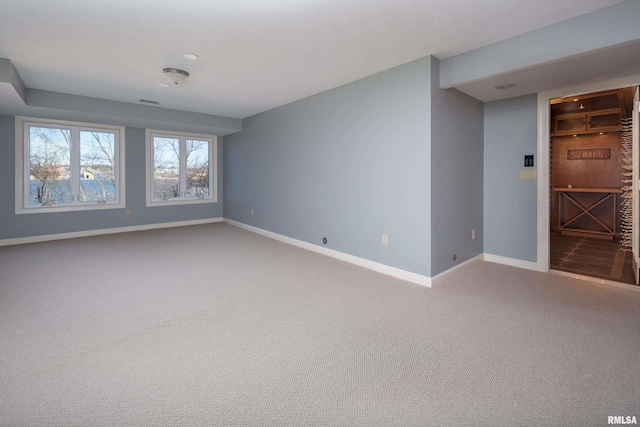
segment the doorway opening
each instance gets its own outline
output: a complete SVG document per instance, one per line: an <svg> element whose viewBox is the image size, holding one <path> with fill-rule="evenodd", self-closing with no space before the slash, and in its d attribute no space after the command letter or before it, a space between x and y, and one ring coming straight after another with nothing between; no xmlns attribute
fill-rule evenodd
<svg viewBox="0 0 640 427"><path fill-rule="evenodd" d="M630 284L636 283L632 250L632 171L633 162L631 134L631 125L635 87L622 88L550 99L549 104L549 268L554 270Z"/></svg>

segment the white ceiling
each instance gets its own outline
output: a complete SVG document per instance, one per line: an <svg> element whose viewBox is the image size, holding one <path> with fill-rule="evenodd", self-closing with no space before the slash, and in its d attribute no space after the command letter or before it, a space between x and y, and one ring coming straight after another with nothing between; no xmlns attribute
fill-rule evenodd
<svg viewBox="0 0 640 427"><path fill-rule="evenodd" d="M445 58L520 34L622 2L617 0L242 0L3 0L0 10L0 58L10 59L29 88L135 103L140 99L158 100L161 107L238 118L243 118L303 98L428 55ZM183 68L192 74L188 83L179 87L162 88L157 84L166 81L161 70L166 67ZM190 62L182 56L187 52L196 52L201 58Z"/></svg>

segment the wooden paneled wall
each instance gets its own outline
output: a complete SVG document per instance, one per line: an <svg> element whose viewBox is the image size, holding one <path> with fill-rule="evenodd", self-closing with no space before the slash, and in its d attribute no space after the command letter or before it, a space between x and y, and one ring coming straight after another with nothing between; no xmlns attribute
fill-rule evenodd
<svg viewBox="0 0 640 427"><path fill-rule="evenodd" d="M621 168L620 157L621 139L620 132L610 132L602 135L596 134L587 134L572 136L553 137L551 143L551 187L566 187L570 185L574 188L621 188ZM599 150L602 149L610 149L610 159L569 159L569 150ZM552 229L557 229L558 219L558 200L552 195L551 199ZM619 217L615 220L619 224ZM575 155L571 157L580 157Z"/></svg>
<svg viewBox="0 0 640 427"><path fill-rule="evenodd" d="M575 137L553 137L551 142L552 176L552 187L566 187L570 184L574 187L605 188L619 188L621 184L620 149L622 143L619 131L613 133L579 135ZM588 149L594 150L601 149L610 149L610 159L578 159L570 160L568 154L569 150L586 150Z"/></svg>

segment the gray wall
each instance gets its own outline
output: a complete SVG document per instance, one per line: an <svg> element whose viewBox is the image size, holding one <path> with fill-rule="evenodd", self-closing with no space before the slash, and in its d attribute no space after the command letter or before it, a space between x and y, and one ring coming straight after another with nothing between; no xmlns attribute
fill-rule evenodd
<svg viewBox="0 0 640 427"><path fill-rule="evenodd" d="M441 89L439 85L439 62L435 57L432 61L432 82L431 179L432 190L431 207L431 274L435 275L482 253L483 247L483 103L455 89ZM472 241L472 229L476 229L476 239ZM453 260L453 253L457 254L457 261Z"/></svg>
<svg viewBox="0 0 640 427"><path fill-rule="evenodd" d="M15 172L15 121L13 116L0 115L0 192L3 201L0 205L0 239L14 238L119 227L222 217L223 213L222 190L222 138L218 137L218 203L149 208L145 207L145 129L135 128L125 128L126 183L126 197L127 207L131 209L131 215L126 217L124 209L112 209L97 211L49 213L16 215L14 206L15 194L14 176ZM74 120L74 116L68 116L66 120Z"/></svg>
<svg viewBox="0 0 640 427"><path fill-rule="evenodd" d="M225 137L224 160L224 211L225 217L277 233L322 246L322 238L327 236L328 248L420 274L430 276L430 188L430 79L430 58L424 58L243 120L243 132ZM381 234L388 234L389 246L381 245Z"/></svg>
<svg viewBox="0 0 640 427"><path fill-rule="evenodd" d="M533 262L537 262L537 181L520 181L518 172L523 169L524 155L537 153L537 95L529 95L521 97L486 103L484 109L484 253ZM537 155L534 162L537 168L538 160Z"/></svg>

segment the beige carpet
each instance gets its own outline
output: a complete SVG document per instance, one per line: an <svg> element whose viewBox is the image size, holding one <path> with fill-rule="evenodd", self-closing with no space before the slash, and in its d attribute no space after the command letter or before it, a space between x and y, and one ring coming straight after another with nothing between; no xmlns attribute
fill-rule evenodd
<svg viewBox="0 0 640 427"><path fill-rule="evenodd" d="M640 293L483 262L431 290L249 233L223 223L0 248L0 425L129 426L171 425L266 426L518 426L606 426L608 415L640 416Z"/></svg>

